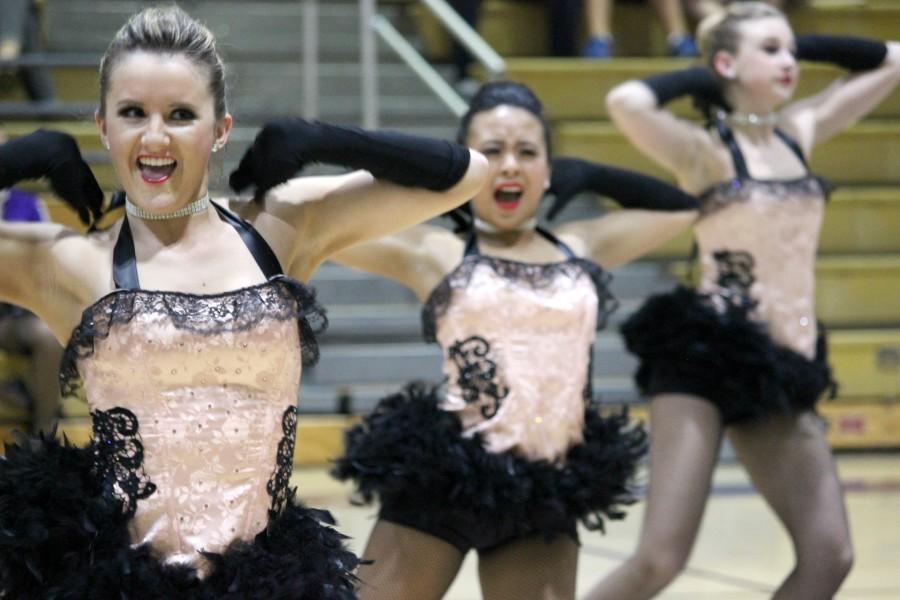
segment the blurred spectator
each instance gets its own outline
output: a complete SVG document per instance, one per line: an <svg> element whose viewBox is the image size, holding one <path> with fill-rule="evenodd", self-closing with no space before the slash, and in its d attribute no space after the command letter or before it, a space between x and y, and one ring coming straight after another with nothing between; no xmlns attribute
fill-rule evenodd
<svg viewBox="0 0 900 600"><path fill-rule="evenodd" d="M14 61L24 54L41 51L43 47L41 35L37 3L32 0L0 0L0 69L4 61ZM55 96L53 81L47 69L43 67L20 67L16 69L21 77L28 97L33 101L52 101Z"/></svg>
<svg viewBox="0 0 900 600"><path fill-rule="evenodd" d="M611 31L612 0L546 0L549 6L550 45L551 55L564 57L581 55L592 58L610 58L613 53L613 39ZM648 0L653 6L666 34L669 54L673 56L697 56L697 48L688 30L680 0ZM468 78L467 70L473 59L459 43L454 44L454 64L461 94L468 95L478 87L478 83ZM466 22L475 28L483 0L448 0ZM588 39L580 54L577 45L577 30L582 12L586 14Z"/></svg>
<svg viewBox="0 0 900 600"><path fill-rule="evenodd" d="M666 35L668 55L680 57L692 57L698 55L698 49L689 31L680 0L648 0L654 9ZM614 51L614 42L611 23L614 0L585 0L585 9L587 14L588 36L582 55L589 58L603 59L612 58Z"/></svg>
<svg viewBox="0 0 900 600"><path fill-rule="evenodd" d="M30 427L32 434L41 431L50 432L56 423L60 408L60 400L58 378L59 367L63 349L45 324L32 314L16 306L0 303L0 350L29 357L28 366L20 380L0 382L0 400L27 407L30 418ZM47 220L45 209L39 198L28 192L13 188L0 191L0 215L4 221L20 221L37 222ZM4 132L0 128L0 144L5 143L6 139Z"/></svg>
<svg viewBox="0 0 900 600"><path fill-rule="evenodd" d="M585 0L548 0L549 5L550 47L552 56L577 56L576 32L582 4ZM458 89L464 96L471 97L480 86L479 82L469 78L467 70L473 59L469 53L458 43L454 42L454 64ZM476 28L480 8L484 0L448 0L451 5L470 26Z"/></svg>
<svg viewBox="0 0 900 600"><path fill-rule="evenodd" d="M685 10L690 18L696 21L700 21L707 16L721 9L727 4L734 2L739 2L745 0L684 0ZM803 0L760 0L783 10L795 6L801 4Z"/></svg>

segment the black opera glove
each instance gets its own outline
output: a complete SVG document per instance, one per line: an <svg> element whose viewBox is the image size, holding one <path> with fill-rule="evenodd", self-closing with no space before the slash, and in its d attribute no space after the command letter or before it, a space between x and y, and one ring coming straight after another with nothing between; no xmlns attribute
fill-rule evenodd
<svg viewBox="0 0 900 600"><path fill-rule="evenodd" d="M47 178L55 194L76 210L82 223L90 226L102 216L103 193L88 165L84 160L73 137L65 133L40 129L30 134L0 145L0 188L7 188L22 180Z"/></svg>
<svg viewBox="0 0 900 600"><path fill-rule="evenodd" d="M288 180L309 163L319 162L369 171L374 177L409 187L421 187L436 191L448 189L461 180L469 167L470 155L468 149L450 142L388 131L369 131L352 127L341 127L319 122L311 122L298 118L280 118L266 124L242 159L237 169L231 173L229 183L234 190L240 191L252 185L256 188L256 198L261 199L267 190Z"/></svg>
<svg viewBox="0 0 900 600"><path fill-rule="evenodd" d="M809 35L805 35L796 37L797 53L797 59L802 60L832 63L853 72L869 70L879 67L883 62L888 52L887 45L881 41L849 36Z"/></svg>
<svg viewBox="0 0 900 600"><path fill-rule="evenodd" d="M579 193L587 191L611 198L624 208L667 211L693 210L699 208L699 204L696 198L671 185L652 177L631 171L570 157L558 157L553 160L550 192L555 195L555 199L547 215L547 219L553 219L561 212L569 201Z"/></svg>
<svg viewBox="0 0 900 600"><path fill-rule="evenodd" d="M653 75L642 80L653 92L657 100L658 106L662 106L674 99L689 94L694 100L695 105L702 109L713 106L719 107L729 111L732 109L724 97L722 87L720 82L708 67L693 67L685 69Z"/></svg>

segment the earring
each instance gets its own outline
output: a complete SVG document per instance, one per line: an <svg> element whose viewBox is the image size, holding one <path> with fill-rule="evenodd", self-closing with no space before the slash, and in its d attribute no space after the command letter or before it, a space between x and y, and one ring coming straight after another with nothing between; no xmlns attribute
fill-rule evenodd
<svg viewBox="0 0 900 600"><path fill-rule="evenodd" d="M221 147L221 145L217 142L213 144L212 151L214 153L215 153L219 151Z"/></svg>
<svg viewBox="0 0 900 600"><path fill-rule="evenodd" d="M102 142L103 146L108 150L110 149L110 145L108 141L109 140L103 139Z"/></svg>

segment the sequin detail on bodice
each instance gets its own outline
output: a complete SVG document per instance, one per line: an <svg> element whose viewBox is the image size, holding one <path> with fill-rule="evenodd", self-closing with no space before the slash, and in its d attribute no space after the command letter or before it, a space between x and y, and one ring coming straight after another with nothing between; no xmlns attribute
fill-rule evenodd
<svg viewBox="0 0 900 600"><path fill-rule="evenodd" d="M465 436L480 435L490 452L513 451L529 459L560 460L571 446L582 441L586 390L590 389L590 357L594 336L616 304L607 290L609 276L594 263L578 258L550 264L529 264L474 254L466 256L460 265L432 292L423 312L425 337L440 344L444 354L443 371L447 379L447 391L442 407L459 415Z"/></svg>
<svg viewBox="0 0 900 600"><path fill-rule="evenodd" d="M774 341L812 359L815 355L817 333L815 314L815 256L829 187L824 181L812 175L789 181L763 181L750 178L739 154L734 162L738 176L731 181L714 186L700 197L702 217L695 227L701 273L698 291L709 295L720 310L728 302L747 306L753 318L766 324ZM730 148L734 157L739 150L734 142Z"/></svg>

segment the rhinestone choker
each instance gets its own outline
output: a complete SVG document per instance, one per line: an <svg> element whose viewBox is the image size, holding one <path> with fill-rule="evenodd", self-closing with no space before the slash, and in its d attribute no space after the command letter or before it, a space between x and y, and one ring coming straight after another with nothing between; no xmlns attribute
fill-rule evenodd
<svg viewBox="0 0 900 600"><path fill-rule="evenodd" d="M507 232L510 231L522 231L533 230L537 225L537 217L533 217L522 223L518 226L512 229L501 229L477 217L474 220L475 229L484 233L494 234Z"/></svg>
<svg viewBox="0 0 900 600"><path fill-rule="evenodd" d="M777 124L778 120L778 113L759 114L755 113L743 113L735 112L727 113L723 111L719 111L718 116L722 119L736 125L763 126L773 126Z"/></svg>
<svg viewBox="0 0 900 600"><path fill-rule="evenodd" d="M154 213L146 211L134 204L126 197L125 206L127 214L147 220L165 220L189 216L206 210L210 204L210 196L208 193L203 196L181 208L169 213Z"/></svg>

